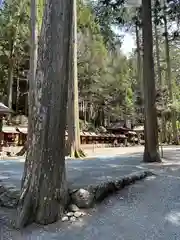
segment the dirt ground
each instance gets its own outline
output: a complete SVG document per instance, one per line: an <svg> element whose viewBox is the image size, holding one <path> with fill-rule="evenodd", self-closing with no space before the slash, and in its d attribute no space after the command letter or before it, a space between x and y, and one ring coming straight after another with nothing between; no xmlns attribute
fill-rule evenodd
<svg viewBox="0 0 180 240"><path fill-rule="evenodd" d="M82 148L88 158L90 157L109 156L118 156L124 154L142 153L144 149L144 146L140 146L122 147L107 147L95 145L82 145ZM20 151L22 147L4 147L3 150L2 154L0 156L0 160L11 159L15 159L20 158L22 157L16 157L16 153ZM174 148L179 149L180 149L180 145L179 147L175 146L163 146L163 151L169 150ZM11 157L7 156L7 152L9 152L11 153ZM161 149L160 147L160 151L161 153Z"/></svg>

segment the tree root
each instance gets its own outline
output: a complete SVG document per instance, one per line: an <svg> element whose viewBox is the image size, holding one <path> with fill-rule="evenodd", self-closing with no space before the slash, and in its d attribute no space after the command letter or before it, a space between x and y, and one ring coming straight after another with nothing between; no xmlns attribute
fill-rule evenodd
<svg viewBox="0 0 180 240"><path fill-rule="evenodd" d="M151 154L145 149L143 157L143 161L148 163L155 162L156 162L160 163L161 161L161 160L160 156L158 152L153 154L154 155Z"/></svg>
<svg viewBox="0 0 180 240"><path fill-rule="evenodd" d="M31 211L32 205L32 197L29 191L29 187L28 185L26 189L24 189L24 192L22 192L19 202L17 212L18 212L17 216L16 227L18 229L22 229L20 228L26 227L26 226L34 221L34 219L32 219L32 215L33 215Z"/></svg>
<svg viewBox="0 0 180 240"><path fill-rule="evenodd" d="M74 152L71 152L70 156L73 157L78 158L82 158L86 157L86 156L83 150L82 149L76 150L75 148Z"/></svg>
<svg viewBox="0 0 180 240"><path fill-rule="evenodd" d="M16 156L23 156L27 151L27 147L28 149L27 141L18 153L16 153Z"/></svg>

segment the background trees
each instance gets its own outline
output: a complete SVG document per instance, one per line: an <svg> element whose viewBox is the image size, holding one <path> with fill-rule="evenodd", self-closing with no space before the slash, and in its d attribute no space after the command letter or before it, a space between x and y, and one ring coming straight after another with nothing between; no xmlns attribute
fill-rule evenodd
<svg viewBox="0 0 180 240"><path fill-rule="evenodd" d="M100 0L95 2L77 0L77 15L78 63L79 113L81 121L81 127L86 129L91 128L97 128L101 125L106 125L112 122L124 119L129 119L135 124L142 124L144 108L143 104L142 83L142 20L141 8L126 8L122 1L104 1ZM154 54L155 72L157 95L156 101L158 113L158 125L161 130L163 126L162 137L162 142L172 141L177 144L177 131L176 127L179 121L179 71L177 66L179 61L179 35L178 31L179 23L179 10L177 1L165 2L165 9L158 0L152 6L153 36L154 46ZM0 71L1 99L9 103L18 115L19 112L27 115L27 95L28 87L27 76L29 65L29 0L22 0L14 4L9 0L7 0L0 11L1 30L0 31L1 38L0 47ZM122 31L130 31L136 40L137 46L129 57L125 56L120 49L123 36ZM38 5L38 25L40 29L42 19L43 5L43 1L39 0ZM167 78L170 69L171 84L168 84ZM168 67L167 60L167 55L169 51L170 68ZM15 43L13 51L10 47L15 39ZM168 133L173 128L173 136ZM165 16L167 20L167 26L165 26ZM168 91L170 85L173 91ZM165 28L169 28L167 35ZM171 99L169 92L173 92ZM167 39L169 49L167 52ZM170 29L170 25L175 27Z"/></svg>

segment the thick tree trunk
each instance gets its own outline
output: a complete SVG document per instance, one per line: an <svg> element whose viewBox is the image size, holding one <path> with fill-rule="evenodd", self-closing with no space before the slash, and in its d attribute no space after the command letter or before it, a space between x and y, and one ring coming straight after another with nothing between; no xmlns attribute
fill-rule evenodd
<svg viewBox="0 0 180 240"><path fill-rule="evenodd" d="M68 113L67 117L68 131L68 152L71 157L79 157L83 156L83 152L80 148L80 139L79 118L79 111L78 90L78 80L77 59L77 5L76 0L73 0L73 27L71 37L71 44L70 59L69 57L71 67L69 75L68 102Z"/></svg>
<svg viewBox="0 0 180 240"><path fill-rule="evenodd" d="M165 50L166 56L167 74L167 82L169 93L169 99L172 104L173 102L173 94L172 87L171 70L171 66L170 51L169 46L168 33L167 20L165 8L165 0L164 3L164 20L165 42ZM171 110L172 115L171 118L173 134L173 144L179 144L177 129L176 122L176 113L174 109Z"/></svg>
<svg viewBox="0 0 180 240"><path fill-rule="evenodd" d="M31 146L29 146L27 159L29 163L27 166L26 174L23 185L18 210L18 216L17 227L25 226L30 221L34 221L41 224L48 224L56 221L62 216L68 200L68 195L65 168L65 137L66 115L68 89L69 69L69 57L70 37L72 26L72 0L46 0L42 27L38 50L38 60L34 93L30 97L36 97L34 101L35 105L31 107L36 111L30 113L35 115L32 124L33 128Z"/></svg>
<svg viewBox="0 0 180 240"><path fill-rule="evenodd" d="M157 120L157 116L155 102L156 98L155 81L154 72L153 49L152 25L151 6L151 0L142 0L142 6L143 28L143 49L144 53L143 60L143 70L144 90L144 94L145 122L145 131L146 141L144 153L144 161L147 162L159 162L160 160L158 145L158 141Z"/></svg>

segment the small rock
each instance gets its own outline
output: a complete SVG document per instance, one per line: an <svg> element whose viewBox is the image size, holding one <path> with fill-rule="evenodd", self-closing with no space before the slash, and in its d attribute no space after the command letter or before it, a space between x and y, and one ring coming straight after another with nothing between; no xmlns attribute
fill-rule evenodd
<svg viewBox="0 0 180 240"><path fill-rule="evenodd" d="M11 194L10 192L6 192L0 195L0 205L4 207L10 208L14 208L16 207L18 203L18 199L12 198Z"/></svg>
<svg viewBox="0 0 180 240"><path fill-rule="evenodd" d="M0 188L0 194L4 194L2 193L6 192L6 188L5 187L1 185Z"/></svg>
<svg viewBox="0 0 180 240"><path fill-rule="evenodd" d="M136 175L132 175L131 180L132 178L132 183L133 183L138 180L138 175L134 174Z"/></svg>
<svg viewBox="0 0 180 240"><path fill-rule="evenodd" d="M77 205L73 204L70 204L68 208L70 212L75 212L79 211L79 207L78 209Z"/></svg>
<svg viewBox="0 0 180 240"><path fill-rule="evenodd" d="M68 216L64 216L63 218L62 216L62 222L68 221L69 220Z"/></svg>
<svg viewBox="0 0 180 240"><path fill-rule="evenodd" d="M146 176L144 172L140 174L139 177L140 180L145 178Z"/></svg>
<svg viewBox="0 0 180 240"><path fill-rule="evenodd" d="M65 215L69 216L67 217L71 217L75 214L73 212L69 212Z"/></svg>
<svg viewBox="0 0 180 240"><path fill-rule="evenodd" d="M127 177L124 178L124 180L125 186L129 185L131 182L131 178L127 176Z"/></svg>
<svg viewBox="0 0 180 240"><path fill-rule="evenodd" d="M97 189L96 192L96 196L95 194L96 201L99 201L100 202L106 198L109 194L109 187L108 183L102 183L104 184L100 184Z"/></svg>
<svg viewBox="0 0 180 240"><path fill-rule="evenodd" d="M71 218L70 216L70 221L72 222L76 221L76 217L72 216Z"/></svg>
<svg viewBox="0 0 180 240"><path fill-rule="evenodd" d="M78 191L78 189L70 189L68 190L70 195Z"/></svg>
<svg viewBox="0 0 180 240"><path fill-rule="evenodd" d="M82 213L77 211L77 212L74 213L74 215L77 219L78 218L83 215L82 214Z"/></svg>
<svg viewBox="0 0 180 240"><path fill-rule="evenodd" d="M114 183L115 182L108 182L107 184L108 192L110 193L114 193L116 191L116 187Z"/></svg>
<svg viewBox="0 0 180 240"><path fill-rule="evenodd" d="M88 208L92 206L94 202L94 194L93 194L90 192L84 189L79 189L78 191L74 192L71 196L72 202L78 206L80 208Z"/></svg>
<svg viewBox="0 0 180 240"><path fill-rule="evenodd" d="M85 216L88 215L84 212L81 212L82 215L80 216Z"/></svg>
<svg viewBox="0 0 180 240"><path fill-rule="evenodd" d="M123 180L121 178L119 181L118 179L115 183L116 189L119 190L123 188Z"/></svg>

